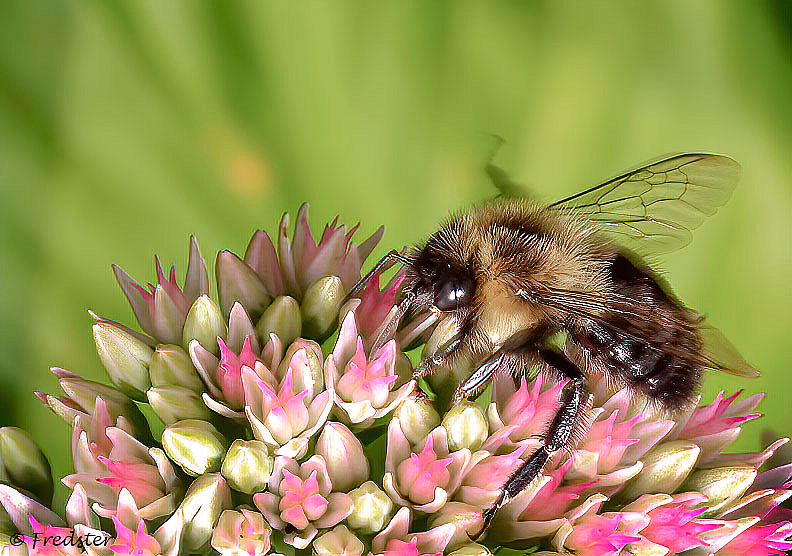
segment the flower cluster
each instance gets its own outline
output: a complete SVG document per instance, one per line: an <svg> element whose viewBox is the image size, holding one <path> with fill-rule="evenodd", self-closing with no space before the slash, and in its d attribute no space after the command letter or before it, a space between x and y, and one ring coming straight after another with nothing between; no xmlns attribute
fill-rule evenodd
<svg viewBox="0 0 792 556"><path fill-rule="evenodd" d="M783 505L792 494L792 463L768 469L767 461L779 457L784 438L759 453L724 453L753 413L762 396L723 395L672 420L635 405L627 391L599 395L588 415L588 431L571 450L555 455L539 478L509 501L497 514L477 544L469 536L482 528L484 511L495 502L505 481L542 442L542 433L558 407L564 386L539 373L532 379L499 375L482 398L450 406L439 381L417 384L412 373L418 347L430 353L448 332L429 314L415 316L372 348L389 323L402 279L398 272L382 289L374 279L357 298L341 306L381 236L381 229L359 245L352 242L354 232L334 222L326 226L318 242L312 237L304 205L290 237L287 214L274 243L263 230L255 233L242 257L223 250L215 264L218 301L209 296L212 282L195 238L191 238L188 270L183 285L156 260L156 282L143 287L116 266L116 277L132 308L140 330L96 316L93 331L97 352L112 385L88 381L64 369L53 369L64 394L36 394L71 427L73 472L61 479L71 492L64 511L51 510L53 486L49 465L36 444L20 429L0 428L0 547L8 554L177 555L203 554L242 555L291 554L305 550L320 556L409 556L428 555L483 556L506 547L526 553L572 553L584 556L695 554L770 556L792 548L792 524ZM105 541L79 546L33 544L33 538L71 535ZM159 426L140 412L144 404L162 422ZM462 367L446 370L446 381L465 374Z"/></svg>

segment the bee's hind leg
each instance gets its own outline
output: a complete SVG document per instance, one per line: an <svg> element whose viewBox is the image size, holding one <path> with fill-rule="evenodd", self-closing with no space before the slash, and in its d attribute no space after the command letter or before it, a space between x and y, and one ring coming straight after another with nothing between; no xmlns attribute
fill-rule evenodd
<svg viewBox="0 0 792 556"><path fill-rule="evenodd" d="M481 530L474 535L468 535L474 541L480 537L489 525L498 510L520 493L539 476L550 457L560 450L569 446L573 433L580 423L585 411L589 396L582 373L576 366L562 355L551 350L542 349L535 353L551 367L570 379L570 383L566 386L562 396L561 404L544 437L544 442L509 478L503 486L497 501L483 514L483 524Z"/></svg>

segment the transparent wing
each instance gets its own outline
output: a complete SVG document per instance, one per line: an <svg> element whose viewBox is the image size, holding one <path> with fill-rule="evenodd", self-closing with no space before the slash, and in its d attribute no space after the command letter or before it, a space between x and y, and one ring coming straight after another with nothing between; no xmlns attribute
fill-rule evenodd
<svg viewBox="0 0 792 556"><path fill-rule="evenodd" d="M707 367L743 377L754 378L760 376L760 372L744 359L736 348L726 338L720 330L706 323L702 323L699 329L704 348L702 354L703 364Z"/></svg>
<svg viewBox="0 0 792 556"><path fill-rule="evenodd" d="M641 254L659 254L675 250L690 242L691 232L728 200L741 175L741 166L728 156L702 153L688 153L671 156L630 171L584 191L551 204L550 208L569 209L600 225L602 231L611 235L621 243L627 244Z"/></svg>

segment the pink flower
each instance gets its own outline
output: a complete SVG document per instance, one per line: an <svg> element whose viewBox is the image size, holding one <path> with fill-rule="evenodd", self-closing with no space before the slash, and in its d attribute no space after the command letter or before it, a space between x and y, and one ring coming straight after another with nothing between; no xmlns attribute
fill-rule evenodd
<svg viewBox="0 0 792 556"><path fill-rule="evenodd" d="M65 369L53 367L51 371L57 378L66 396L57 396L35 391L36 396L48 407L72 426L77 418L81 428L89 432L92 441L98 441L105 428L112 424L140 438L144 438L150 435L149 429L144 416L130 398L111 386L87 380Z"/></svg>
<svg viewBox="0 0 792 556"><path fill-rule="evenodd" d="M333 487L323 457L316 454L300 465L293 459L281 456L277 457L267 492L254 494L254 502L272 527L285 532L285 541L296 548L301 549L307 547L316 535L319 528L332 527L347 517L352 512L352 503L348 495L332 491Z"/></svg>
<svg viewBox="0 0 792 556"><path fill-rule="evenodd" d="M282 361L281 367L285 367L285 373L279 384L273 384L274 378L262 362L256 362L254 368L244 366L241 371L245 403L245 414L252 428L253 435L273 448L277 454L292 457L302 457L307 449L308 441L326 421L333 404L332 391L322 389L321 378L321 362L315 360L307 347L298 347L290 359ZM279 359L279 355L269 357L273 362ZM276 337L270 344L275 344Z"/></svg>
<svg viewBox="0 0 792 556"><path fill-rule="evenodd" d="M742 423L758 418L761 414L752 412L764 396L763 394L755 394L739 401L735 401L743 391L741 390L724 399L724 392L720 391L713 402L707 405L694 407L685 415L679 417L673 431L669 435L668 439L672 440L679 439L689 440L700 446L702 450L698 461L699 465L707 462L735 440L740 433Z"/></svg>
<svg viewBox="0 0 792 556"><path fill-rule="evenodd" d="M521 455L526 451L523 445L507 455L489 455L470 470L463 480L455 498L463 502L481 507L486 507L493 503L500 494L501 488L512 472L516 470L522 462Z"/></svg>
<svg viewBox="0 0 792 556"><path fill-rule="evenodd" d="M592 485L595 481L561 486L565 474L572 464L571 460L566 460L560 467L547 471L531 486L517 495L498 512L487 536L501 542L507 542L549 536L559 529L566 521L563 516L579 498L582 492ZM476 473L477 467L470 474Z"/></svg>
<svg viewBox="0 0 792 556"><path fill-rule="evenodd" d="M284 378L285 370L291 366L294 355L302 349L300 361L307 360L308 376L303 377L306 365L291 368L300 371L298 385L309 385L314 394L318 394L323 388L322 366L323 356L321 348L314 342L298 338L291 344L284 359L282 341L272 333L262 351L256 333L245 310L237 303L232 308L229 320L228 342L217 337L220 359L195 340L189 342L190 359L210 391L203 394L203 400L210 409L226 417L239 421L245 421L245 393L242 370L247 367L272 389L277 388L280 379Z"/></svg>
<svg viewBox="0 0 792 556"><path fill-rule="evenodd" d="M592 515L574 526L572 531L565 541L565 546L580 556L614 556L620 554L623 548L629 544L641 540L638 536L626 534L618 530L622 518L618 513L612 516Z"/></svg>
<svg viewBox="0 0 792 556"><path fill-rule="evenodd" d="M409 459L402 461L396 471L396 477L399 484L406 497L416 504L426 504L434 499L434 491L436 487L446 487L451 477L446 467L453 459L449 457L439 459L433 449L432 437L428 436L423 449L419 454L411 453Z"/></svg>
<svg viewBox="0 0 792 556"><path fill-rule="evenodd" d="M414 546L415 554L441 554L447 550L456 533L456 528L451 522L432 527L427 527L424 531L410 532L412 517L411 508L401 507L385 528L375 536L371 543L373 554L381 554L389 550L413 551L408 545Z"/></svg>
<svg viewBox="0 0 792 556"><path fill-rule="evenodd" d="M400 380L396 367L398 357L404 357L397 350L395 341L391 340L367 358L363 341L358 332L354 313L350 312L345 318L332 354L328 357L325 365L326 383L333 388L335 394L334 399L337 409L336 413L339 419L358 428L370 426L375 420L393 411L413 390L416 382Z"/></svg>
<svg viewBox="0 0 792 556"><path fill-rule="evenodd" d="M243 508L238 511L232 510L225 510L221 515L219 520L212 533L211 546L223 556L263 556L269 552L271 545L270 539L271 531L261 514Z"/></svg>
<svg viewBox="0 0 792 556"><path fill-rule="evenodd" d="M29 554L33 555L46 556L54 555L55 556L70 556L82 554L84 551L83 543L79 535L69 528L52 526L48 524L41 524L35 519L33 515L29 515L29 520L33 535L31 536L23 536Z"/></svg>
<svg viewBox="0 0 792 556"><path fill-rule="evenodd" d="M437 321L437 314L433 312L423 312L408 319L403 319L398 330L385 331L396 315L398 311L396 304L397 295L404 278L403 272L399 270L391 279L381 291L379 285L379 275L374 276L366 285L358 297L351 300L340 309L339 316L339 325L349 312L354 312L358 331L362 339L367 351L369 351L374 341L382 335L382 343L395 338L399 347L405 350L411 349L412 344L424 341L429 337Z"/></svg>
<svg viewBox="0 0 792 556"><path fill-rule="evenodd" d="M112 265L115 275L132 308L138 322L143 330L163 344L181 344L183 328L187 313L195 300L201 295L209 293L209 282L207 268L194 237L190 237L190 254L187 272L183 290L177 283L173 265L167 278L163 271L159 259L155 257L157 283L144 287L137 283L118 266Z"/></svg>
<svg viewBox="0 0 792 556"><path fill-rule="evenodd" d="M516 387L514 378L507 374L497 374L493 382L492 399L489 410L489 426L494 433L481 448L497 451L503 443L507 442L506 450L511 451L518 445L536 449L541 443L539 436L545 433L546 429L556 412L560 402L560 395L566 381L555 383L543 389L544 380L542 374L537 375L530 388L524 377L520 379L519 388Z"/></svg>
<svg viewBox="0 0 792 556"><path fill-rule="evenodd" d="M247 336L244 341L242 350L238 355L229 349L221 338L217 339L220 350L220 359L216 376L218 385L228 406L232 409L239 410L244 408L244 396L241 372L243 365L254 369L255 363L260 361L251 348L251 337Z"/></svg>
<svg viewBox="0 0 792 556"><path fill-rule="evenodd" d="M346 227L337 223L337 219L325 227L318 244L313 237L308 222L308 203L301 206L298 212L292 239L287 236L291 217L286 213L281 220L278 238L278 255L268 234L260 229L251 239L243 259L255 272L273 297L285 294L301 299L307 288L320 277L328 275L338 276L348 292L360 277L362 265L380 240L385 230L381 227L359 246L351 241L359 226L354 227L347 232Z"/></svg>
<svg viewBox="0 0 792 556"><path fill-rule="evenodd" d="M725 545L717 553L722 556L780 556L792 548L792 523L786 522L769 525L754 525L743 531Z"/></svg>
<svg viewBox="0 0 792 556"><path fill-rule="evenodd" d="M61 480L72 489L79 483L85 490L87 497L97 502L93 509L101 516L108 517L115 514L119 500L119 494L124 488L129 492L144 519L152 519L170 514L176 509L182 490L181 482L173 465L161 449L147 447L124 430L116 427L106 427L98 441L90 441L86 432L81 430L76 421L73 439L73 452L81 455L75 466L76 473L66 476Z"/></svg>
<svg viewBox="0 0 792 556"><path fill-rule="evenodd" d="M397 539L391 539L388 543L385 550L381 556L442 556L442 552L431 554L420 554L417 547L417 540L413 539L408 542L401 541Z"/></svg>
<svg viewBox="0 0 792 556"><path fill-rule="evenodd" d="M387 447L383 485L386 492L397 505L408 506L425 513L434 513L446 503L456 491L465 475L473 465L487 456L487 452L481 451L471 454L470 450L464 449L451 453L448 447L447 432L442 426L435 429L429 434L419 450L412 449L403 432L398 418L394 417L388 427Z"/></svg>
<svg viewBox="0 0 792 556"><path fill-rule="evenodd" d="M714 524L703 524L696 522L694 518L698 517L706 508L701 508L694 510L686 509L683 505L673 507L659 508L649 513L650 525L641 531L642 535L653 542L667 547L673 552L678 552L706 544L697 537L703 532L719 527Z"/></svg>
<svg viewBox="0 0 792 556"><path fill-rule="evenodd" d="M114 555L147 556L157 556L163 554L160 545L154 537L147 534L145 524L143 520L138 521L136 531L127 527L115 516L111 516L116 529L116 536L115 543L108 547Z"/></svg>
<svg viewBox="0 0 792 556"><path fill-rule="evenodd" d="M354 311L358 332L363 339L367 348L371 346L371 342L376 339L386 323L390 321L392 315L395 311L395 302L398 290L404 279L403 273L399 271L381 291L379 287L379 274L373 277L366 285L359 298L351 301L350 305L340 311L342 316L350 311Z"/></svg>
<svg viewBox="0 0 792 556"><path fill-rule="evenodd" d="M719 528L720 524L707 520L698 520L699 516L706 511L706 507L696 507L707 501L705 496L695 493L686 493L673 496L663 495L645 495L621 509L622 514L634 513L638 515L634 519L638 521L648 518L648 523L640 531L640 535L649 542L668 548L672 552L680 552L708 544L700 537L704 533Z"/></svg>
<svg viewBox="0 0 792 556"><path fill-rule="evenodd" d="M623 390L613 395L602 407L592 410L593 421L582 440L571 453L572 465L565 478L570 481L596 481L596 489L609 495L620 489L627 480L637 475L643 467L640 458L672 429L674 422L670 420L664 420L645 412L639 412L632 417L626 418L630 411L631 395L628 391Z"/></svg>

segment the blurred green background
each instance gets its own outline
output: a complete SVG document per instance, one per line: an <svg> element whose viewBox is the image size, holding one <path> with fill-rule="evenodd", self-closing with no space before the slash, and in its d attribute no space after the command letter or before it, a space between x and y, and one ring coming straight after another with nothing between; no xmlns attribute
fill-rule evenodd
<svg viewBox="0 0 792 556"><path fill-rule="evenodd" d="M709 374L703 394L709 400L720 387L767 391L762 423L751 423L736 448L756 449L764 425L792 435L788 351L792 337L791 298L792 240L792 41L789 2L660 1L656 2L240 2L8 1L0 4L0 423L23 426L41 440L59 475L68 472L69 428L37 403L30 390L58 391L47 366L60 365L93 379L103 376L94 348L86 308L131 324L134 318L109 269L116 262L141 282L153 278L153 253L185 272L188 235L195 233L208 260L222 247L241 252L255 228L274 230L280 214L310 200L315 229L338 213L346 223L361 222L364 235L385 223L387 234L377 253L421 239L448 212L494 194L482 170L495 132L507 139L496 162L546 200L557 199L659 154L689 150L725 152L745 165L744 179L730 203L697 231L693 245L663 260L662 268L681 297L708 316L764 374L755 382Z"/></svg>

